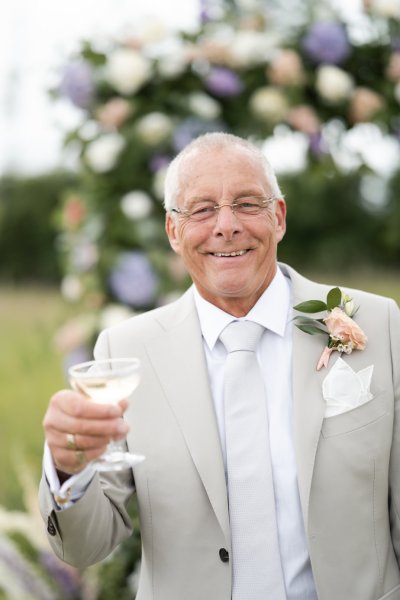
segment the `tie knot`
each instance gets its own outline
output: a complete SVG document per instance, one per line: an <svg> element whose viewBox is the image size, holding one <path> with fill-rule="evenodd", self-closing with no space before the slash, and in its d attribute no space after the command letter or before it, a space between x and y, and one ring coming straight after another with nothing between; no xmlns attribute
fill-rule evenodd
<svg viewBox="0 0 400 600"><path fill-rule="evenodd" d="M258 343L265 328L260 324L250 321L233 321L224 329L220 335L220 339L224 345L228 353L244 350L246 351L255 352Z"/></svg>

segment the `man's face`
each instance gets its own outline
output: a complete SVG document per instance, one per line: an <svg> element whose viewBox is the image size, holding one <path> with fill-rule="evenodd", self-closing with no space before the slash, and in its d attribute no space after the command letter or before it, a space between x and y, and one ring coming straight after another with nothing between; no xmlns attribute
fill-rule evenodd
<svg viewBox="0 0 400 600"><path fill-rule="evenodd" d="M185 217L166 214L166 229L172 247L182 258L200 294L211 303L236 316L242 316L248 312L275 276L277 244L284 237L286 209L284 199L278 199L257 216L237 217L228 206L223 206L211 220L204 222L195 222ZM216 204L232 204L240 198L251 196L270 198L272 193L261 165L246 149L235 147L223 147L218 149L203 151L188 158L181 169L180 178L180 191L177 203L178 208L189 209L206 199ZM238 253L234 256L221 256L221 254Z"/></svg>

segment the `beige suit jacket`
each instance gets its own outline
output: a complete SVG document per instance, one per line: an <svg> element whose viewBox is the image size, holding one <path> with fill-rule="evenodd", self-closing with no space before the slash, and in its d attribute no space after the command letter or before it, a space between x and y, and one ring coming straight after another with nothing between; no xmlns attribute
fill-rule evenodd
<svg viewBox="0 0 400 600"><path fill-rule="evenodd" d="M135 487L139 506L143 552L138 600L231 600L231 563L223 549L230 553L230 536L227 497L220 444L208 380L200 329L191 291L174 303L129 320L101 334L95 352L97 357L116 356L139 356L143 365L143 377L128 410L127 417L131 425L128 441L130 449L146 454L146 460L135 468L134 481L130 472L94 479L83 497L72 508L56 513L46 481L41 481L40 498L42 514L51 531L49 539L56 553L67 562L82 568L102 559L132 531L125 506ZM325 419L322 382L328 370L316 371L316 364L325 343L323 336L309 336L295 328L293 334L293 420L299 489L313 572L319 600L355 600L400 599L400 318L398 308L392 300L353 290L351 294L360 307L356 320L370 338L367 348L344 358L355 371L374 363L371 388L374 398L359 408ZM293 304L310 299L325 299L329 288L309 281L284 264L281 268L292 280Z"/></svg>

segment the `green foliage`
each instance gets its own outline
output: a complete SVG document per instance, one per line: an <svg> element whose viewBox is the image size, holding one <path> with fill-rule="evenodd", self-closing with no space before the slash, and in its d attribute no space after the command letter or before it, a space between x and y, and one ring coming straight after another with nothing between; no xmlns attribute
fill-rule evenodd
<svg viewBox="0 0 400 600"><path fill-rule="evenodd" d="M296 310L307 313L314 313L323 311L327 309L327 304L321 301L317 300L311 300L299 304L293 307Z"/></svg>
<svg viewBox="0 0 400 600"><path fill-rule="evenodd" d="M323 269L353 271L370 265L397 268L400 264L400 178L399 173L388 183L386 203L381 207L372 207L364 203L360 192L361 178L360 173L339 174L319 169L306 171L305 175L283 179L281 184L286 197L288 206L287 225L287 234L280 245L279 254L281 260L301 269Z"/></svg>
<svg viewBox="0 0 400 600"><path fill-rule="evenodd" d="M75 176L64 173L54 173L41 176L25 178L13 176L5 176L0 181L0 278L9 280L18 281L24 280L59 281L60 277L60 269L55 245L56 235L56 228L54 222L54 212L59 203L60 195L65 188L71 186L75 180Z"/></svg>
<svg viewBox="0 0 400 600"><path fill-rule="evenodd" d="M41 471L41 460L44 440L42 426L42 421L50 396L58 389L65 386L65 380L61 364L61 355L54 350L54 333L63 321L71 315L71 308L66 306L54 289L31 287L25 285L21 287L0 287L0 326L2 334L0 348L0 398L1 445L4 451L0 453L0 504L16 509L23 509L23 501L20 485L16 474L21 453L28 461L38 481Z"/></svg>
<svg viewBox="0 0 400 600"><path fill-rule="evenodd" d="M138 575L137 568L141 555L141 546L139 526L136 507L136 503L132 503L130 511L134 529L130 538L120 545L113 554L111 560L106 560L103 564L98 576L99 586L99 591L98 600L110 600L116 598L120 600L130 600L136 591L136 584L135 577Z"/></svg>

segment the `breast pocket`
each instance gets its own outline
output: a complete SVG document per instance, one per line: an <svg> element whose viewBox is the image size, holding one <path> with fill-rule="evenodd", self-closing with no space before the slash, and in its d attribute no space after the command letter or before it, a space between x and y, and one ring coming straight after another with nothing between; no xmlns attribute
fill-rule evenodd
<svg viewBox="0 0 400 600"><path fill-rule="evenodd" d="M352 432L367 426L382 418L389 413L390 399L388 392L384 391L378 394L371 400L358 407L343 413L330 417L324 419L321 432L324 438L340 435Z"/></svg>

